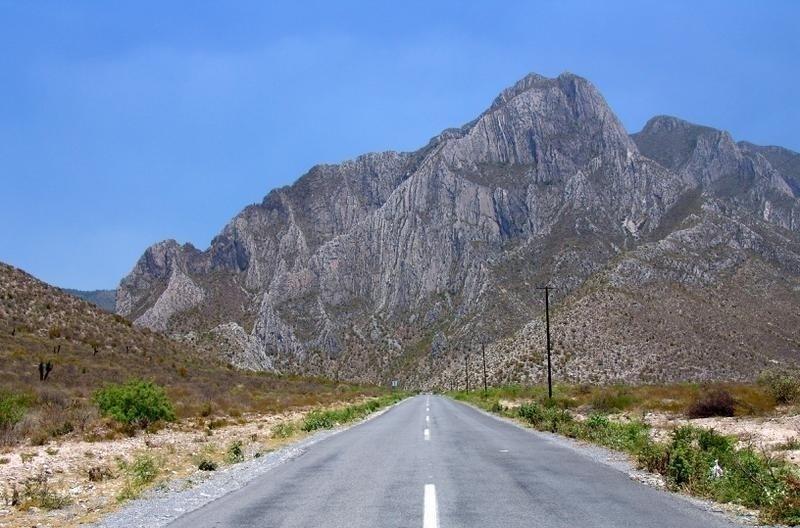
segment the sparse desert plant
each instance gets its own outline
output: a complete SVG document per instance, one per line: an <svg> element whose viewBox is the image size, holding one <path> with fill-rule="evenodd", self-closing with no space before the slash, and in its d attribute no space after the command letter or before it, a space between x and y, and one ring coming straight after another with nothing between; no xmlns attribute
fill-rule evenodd
<svg viewBox="0 0 800 528"><path fill-rule="evenodd" d="M294 435L297 429L295 424L292 422L280 422L272 427L270 431L270 435L275 438L288 438Z"/></svg>
<svg viewBox="0 0 800 528"><path fill-rule="evenodd" d="M113 478L113 474L109 468L105 466L91 466L87 472L88 480L92 482L99 482Z"/></svg>
<svg viewBox="0 0 800 528"><path fill-rule="evenodd" d="M159 464L156 458L147 454L142 454L135 457L132 463L125 466L125 470L131 477L135 485L142 486L151 483L157 476L159 472Z"/></svg>
<svg viewBox="0 0 800 528"><path fill-rule="evenodd" d="M103 415L110 416L119 422L134 427L145 428L150 424L160 420L171 421L175 420L174 409L163 388L151 382L133 379L122 385L111 384L97 391L94 395L94 399Z"/></svg>
<svg viewBox="0 0 800 528"><path fill-rule="evenodd" d="M23 418L30 404L30 398L24 395L4 391L0 391L0 444L7 445L15 442L18 439L14 433L14 428Z"/></svg>
<svg viewBox="0 0 800 528"><path fill-rule="evenodd" d="M712 391L703 393L691 403L685 414L690 418L725 417L733 416L735 412L736 403L732 395L727 391L723 389L717 389Z"/></svg>
<svg viewBox="0 0 800 528"><path fill-rule="evenodd" d="M800 450L800 438L796 437L793 437L775 446L775 450Z"/></svg>
<svg viewBox="0 0 800 528"><path fill-rule="evenodd" d="M202 459L198 464L198 469L202 471L214 471L217 469L217 465L214 461L207 459Z"/></svg>
<svg viewBox="0 0 800 528"><path fill-rule="evenodd" d="M134 457L133 461L129 462L122 460L119 463L120 469L126 478L126 482L124 486L117 496L117 501L123 501L132 499L137 497L145 487L156 479L160 471L160 463L158 459L148 454L139 454Z"/></svg>
<svg viewBox="0 0 800 528"><path fill-rule="evenodd" d="M226 453L226 458L228 462L232 464L237 463L244 461L244 455L243 442L240 440L234 440L229 446Z"/></svg>
<svg viewBox="0 0 800 528"><path fill-rule="evenodd" d="M47 474L42 472L37 475L26 479L23 484L23 489L20 495L19 503L20 509L25 510L33 507L48 510L60 509L72 503L68 495L59 493L51 488Z"/></svg>
<svg viewBox="0 0 800 528"><path fill-rule="evenodd" d="M787 404L792 403L797 399L800 394L800 380L795 374L788 371L777 369L763 371L759 376L758 383L765 388L778 404Z"/></svg>

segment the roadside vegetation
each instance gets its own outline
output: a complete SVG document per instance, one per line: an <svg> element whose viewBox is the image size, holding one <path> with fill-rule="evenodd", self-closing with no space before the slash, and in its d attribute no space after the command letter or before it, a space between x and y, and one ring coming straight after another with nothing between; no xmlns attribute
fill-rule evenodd
<svg viewBox="0 0 800 528"><path fill-rule="evenodd" d="M732 503L759 510L763 523L800 525L800 472L797 466L767 451L709 429L688 425L677 426L665 437L656 437L644 419L646 412L667 410L680 413L687 418L718 416L740 416L761 415L774 411L777 406L793 405L797 397L797 378L792 372L762 374L757 385L737 384L597 387L557 386L552 401L547 398L545 387L510 386L481 391L449 393L456 399L471 403L485 410L514 419L533 428L597 444L629 454L639 468L661 475L668 488L723 503Z"/></svg>
<svg viewBox="0 0 800 528"><path fill-rule="evenodd" d="M387 395L371 399L363 403L344 406L345 407L323 410L316 410L312 411L307 415L302 424L301 430L305 432L311 432L320 429L327 429L363 419L374 412L382 408L393 404L411 395L405 392L395 392Z"/></svg>

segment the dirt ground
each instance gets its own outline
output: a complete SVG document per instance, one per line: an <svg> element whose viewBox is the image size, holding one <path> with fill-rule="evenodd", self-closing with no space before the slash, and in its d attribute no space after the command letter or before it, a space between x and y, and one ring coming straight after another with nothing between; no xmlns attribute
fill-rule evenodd
<svg viewBox="0 0 800 528"><path fill-rule="evenodd" d="M774 415L759 417L721 417L690 419L664 413L649 413L645 415L644 421L652 426L654 436L658 438L664 438L673 430L680 426L689 424L698 427L714 430L719 433L734 436L739 439L740 446L750 445L767 453L784 457L789 461L800 465L800 449L786 449L796 443L800 447L800 415L794 414L783 414L779 409Z"/></svg>
<svg viewBox="0 0 800 528"><path fill-rule="evenodd" d="M272 415L244 415L234 423L211 429L207 421L202 423L194 420L171 424L156 433L141 433L135 437L104 441L89 442L78 439L64 439L41 446L20 446L0 451L0 527L70 527L93 521L120 505L119 495L130 485L132 475L124 466L143 454L149 455L156 461L157 473L154 484L200 472L197 467L200 460L211 460L221 465L226 463L226 453L233 441L241 441L246 459L271 451L288 441L272 437L271 430L277 423L295 423L304 417L303 411ZM67 499L69 504L62 508L49 510L36 507L20 508L11 504L15 489L20 493L33 481L46 484L48 492Z"/></svg>

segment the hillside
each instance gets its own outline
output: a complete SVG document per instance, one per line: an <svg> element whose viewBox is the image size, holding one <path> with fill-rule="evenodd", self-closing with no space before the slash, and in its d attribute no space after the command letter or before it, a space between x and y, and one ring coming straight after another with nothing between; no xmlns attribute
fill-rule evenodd
<svg viewBox="0 0 800 528"><path fill-rule="evenodd" d="M203 250L170 240L149 247L119 287L117 310L139 326L184 335L250 369L332 374L378 383L397 377L425 386L447 384L463 366L466 347L485 339L495 360L498 381L540 380L541 348L537 342L543 306L539 284L556 286L554 305L558 338L555 349L563 375L577 379L642 381L663 380L750 379L766 364L797 361L800 263L800 202L797 195L797 154L784 149L735 142L728 133L663 115L652 119L641 132L630 136L592 83L569 73L552 79L532 74L500 93L487 110L463 127L445 130L417 152L368 154L342 164L316 166L291 186L271 191L260 204L248 206ZM767 305L753 308L742 291L750 291Z"/></svg>
<svg viewBox="0 0 800 528"><path fill-rule="evenodd" d="M51 437L76 431L88 435L98 424L97 410L90 400L94 390L108 383L120 383L132 378L144 378L165 386L179 418L212 415L238 415L248 411L269 413L316 404L336 402L379 392L376 388L360 387L319 380L242 371L231 367L223 359L145 328L137 327L121 316L108 313L55 287L50 286L11 266L0 263L0 394L20 394L29 410L21 422L0 424L0 444L15 443L26 437L36 437L40 443ZM39 381L39 362L52 362L53 368L46 381Z"/></svg>

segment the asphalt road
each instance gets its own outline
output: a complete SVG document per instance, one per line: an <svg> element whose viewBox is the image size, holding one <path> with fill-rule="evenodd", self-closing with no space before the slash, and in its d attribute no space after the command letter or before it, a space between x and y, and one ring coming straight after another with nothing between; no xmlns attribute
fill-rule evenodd
<svg viewBox="0 0 800 528"><path fill-rule="evenodd" d="M487 415L446 398L422 395L401 403L380 416L310 446L304 454L269 471L246 486L177 519L170 526L177 528L227 527L411 527L416 528L495 527L566 527L649 527L712 528L735 525L683 499L632 481L627 475L549 439Z"/></svg>

